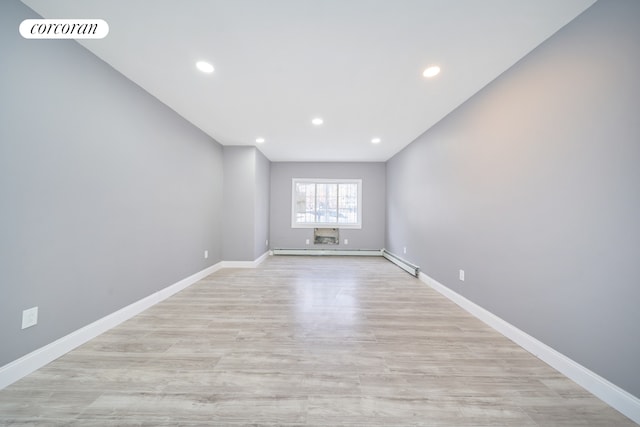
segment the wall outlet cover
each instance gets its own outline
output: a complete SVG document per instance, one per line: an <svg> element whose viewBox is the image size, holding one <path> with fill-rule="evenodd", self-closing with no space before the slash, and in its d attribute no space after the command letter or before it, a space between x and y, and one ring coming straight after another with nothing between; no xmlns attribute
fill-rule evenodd
<svg viewBox="0 0 640 427"><path fill-rule="evenodd" d="M464 270L460 269L459 272L459 279L460 281L464 281L465 279L465 274Z"/></svg>
<svg viewBox="0 0 640 427"><path fill-rule="evenodd" d="M22 312L22 330L32 326L36 325L38 321L38 306L27 309Z"/></svg>

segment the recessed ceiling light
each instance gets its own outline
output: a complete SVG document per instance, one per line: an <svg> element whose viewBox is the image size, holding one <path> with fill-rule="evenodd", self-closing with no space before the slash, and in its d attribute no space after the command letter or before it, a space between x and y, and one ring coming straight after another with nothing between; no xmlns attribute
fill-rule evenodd
<svg viewBox="0 0 640 427"><path fill-rule="evenodd" d="M265 139L263 138L258 138L254 141L256 141L256 143L264 143L265 141Z"/></svg>
<svg viewBox="0 0 640 427"><path fill-rule="evenodd" d="M196 67L201 71L205 73L211 73L214 71L214 67L210 63L203 61L199 61L196 63Z"/></svg>
<svg viewBox="0 0 640 427"><path fill-rule="evenodd" d="M318 117L319 118L315 118L312 120L312 124L316 125L317 126L323 124L323 119Z"/></svg>
<svg viewBox="0 0 640 427"><path fill-rule="evenodd" d="M430 66L424 70L423 75L424 77L429 78L433 77L439 74L440 72L440 67L438 66Z"/></svg>
<svg viewBox="0 0 640 427"><path fill-rule="evenodd" d="M381 142L381 139L379 138L374 138L370 141L374 144L377 144Z"/></svg>

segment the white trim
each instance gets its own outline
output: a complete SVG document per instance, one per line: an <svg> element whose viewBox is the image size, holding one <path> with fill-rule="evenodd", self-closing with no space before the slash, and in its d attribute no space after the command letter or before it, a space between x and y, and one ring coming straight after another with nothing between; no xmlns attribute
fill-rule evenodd
<svg viewBox="0 0 640 427"><path fill-rule="evenodd" d="M0 367L0 390L15 382L83 344L182 290L222 268L228 268L225 262L219 262L215 264L131 304L89 324L20 358ZM268 252L256 260L250 263L254 267L264 260L268 256Z"/></svg>
<svg viewBox="0 0 640 427"><path fill-rule="evenodd" d="M360 250L356 249L350 250L328 249L273 249L272 251L273 255L325 255L348 256L382 256L382 250Z"/></svg>
<svg viewBox="0 0 640 427"><path fill-rule="evenodd" d="M255 260L253 261L221 261L222 267L220 268L255 268L261 264L270 254L270 251L267 251Z"/></svg>
<svg viewBox="0 0 640 427"><path fill-rule="evenodd" d="M471 314L566 376L635 422L640 424L640 399L636 397L564 355L531 336L435 280L422 272L419 272L419 279L452 301Z"/></svg>

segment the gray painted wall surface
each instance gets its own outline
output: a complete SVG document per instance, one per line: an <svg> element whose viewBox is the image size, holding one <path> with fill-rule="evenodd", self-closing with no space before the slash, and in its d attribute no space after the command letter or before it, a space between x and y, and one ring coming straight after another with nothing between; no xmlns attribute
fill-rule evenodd
<svg viewBox="0 0 640 427"><path fill-rule="evenodd" d="M269 229L269 225L270 181L270 168L271 162L257 148L255 151L256 162L255 167L255 223L254 250L253 259L256 259L264 254L269 248L268 241L270 236Z"/></svg>
<svg viewBox="0 0 640 427"><path fill-rule="evenodd" d="M246 261L253 260L255 240L254 236L255 220L255 201L256 159L255 148L250 146L223 146L224 160L224 225L223 229L224 241L223 259L229 261Z"/></svg>
<svg viewBox="0 0 640 427"><path fill-rule="evenodd" d="M221 260L222 153L220 145L73 41L23 40L17 32L22 19L39 17L18 1L0 3L0 230L0 366L205 268ZM21 310L39 306L39 325L21 331ZM203 257L204 250L209 250L209 260Z"/></svg>
<svg viewBox="0 0 640 427"><path fill-rule="evenodd" d="M293 178L362 179L362 200L363 206L362 229L340 229L341 244L337 246L330 246L331 249L382 249L384 245L386 182L386 167L384 163L350 163L274 162L271 165L271 215L270 220L271 228L271 248L292 249L314 248L313 241L313 229L291 228L291 187ZM305 239L310 239L311 245L305 245ZM345 246L343 242L346 237L350 243ZM327 245L318 245L317 248L327 248Z"/></svg>
<svg viewBox="0 0 640 427"><path fill-rule="evenodd" d="M252 261L265 253L268 249L266 242L269 238L269 184L270 162L259 150L251 146L225 146L223 150L224 156L224 244L223 258L227 261Z"/></svg>
<svg viewBox="0 0 640 427"><path fill-rule="evenodd" d="M387 248L400 255L406 245L407 259L418 264L428 275L629 392L640 397L640 309L640 262L640 84L640 2L636 1L600 1L388 162L387 167L388 203ZM458 269L465 269L466 282L458 281Z"/></svg>

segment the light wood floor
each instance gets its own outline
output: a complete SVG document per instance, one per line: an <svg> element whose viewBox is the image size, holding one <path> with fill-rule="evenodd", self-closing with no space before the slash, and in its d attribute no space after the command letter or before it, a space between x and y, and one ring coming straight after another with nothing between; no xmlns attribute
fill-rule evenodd
<svg viewBox="0 0 640 427"><path fill-rule="evenodd" d="M271 257L256 269L223 269L86 344L0 392L0 425L165 425L466 426L627 426L636 424L383 258L335 257Z"/></svg>

